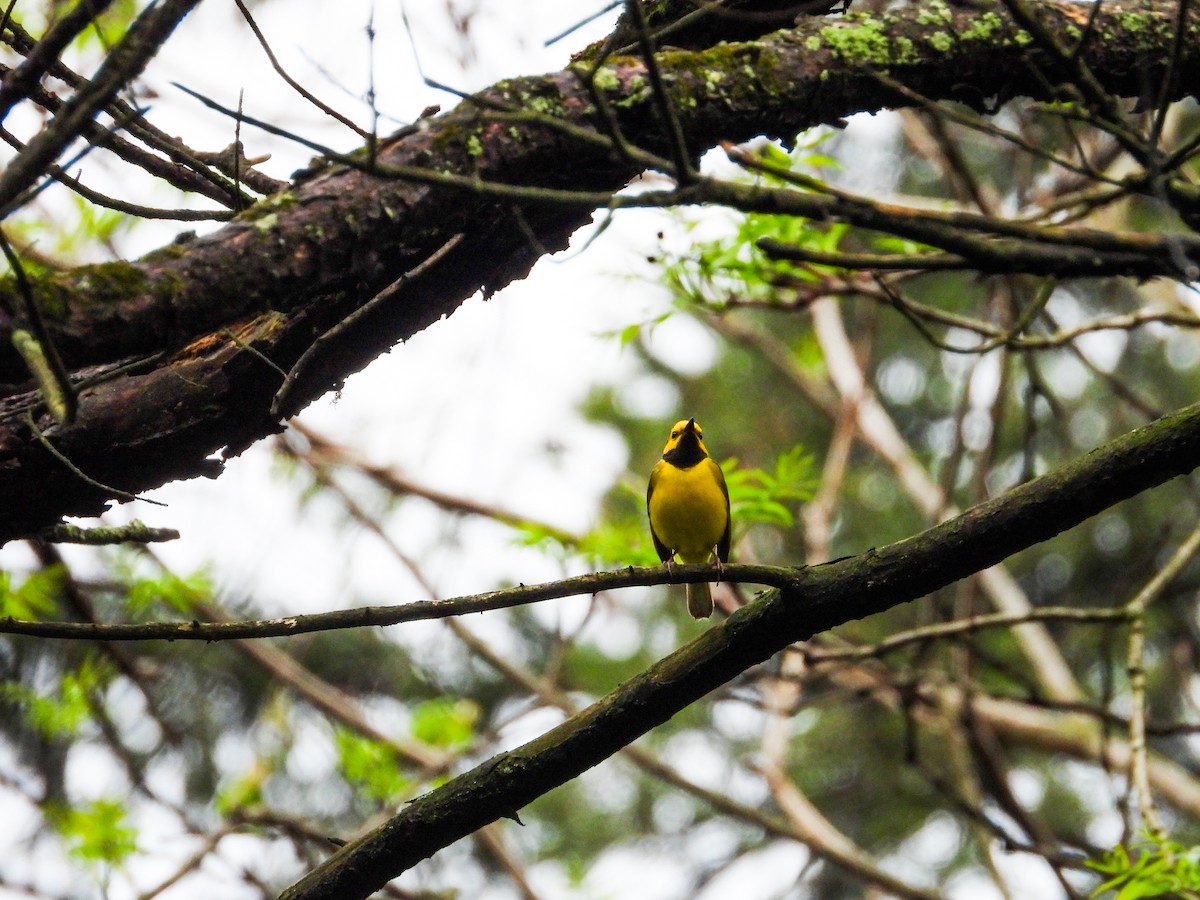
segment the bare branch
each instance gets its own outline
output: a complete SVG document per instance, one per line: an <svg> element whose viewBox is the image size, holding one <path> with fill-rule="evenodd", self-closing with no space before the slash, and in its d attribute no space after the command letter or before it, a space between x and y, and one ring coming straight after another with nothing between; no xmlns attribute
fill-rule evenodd
<svg viewBox="0 0 1200 900"><path fill-rule="evenodd" d="M69 12L56 22L52 28L39 40L36 46L21 64L7 74L0 85L0 120L3 120L14 104L27 97L66 47L111 5L112 0L80 0Z"/></svg>
<svg viewBox="0 0 1200 900"><path fill-rule="evenodd" d="M201 0L163 0L162 4L152 5L137 18L121 41L106 58L93 79L67 102L48 128L33 138L0 176L0 209L5 209L40 177L67 144L77 137L96 113L108 104L117 93L138 76L180 22Z"/></svg>
<svg viewBox="0 0 1200 900"><path fill-rule="evenodd" d="M157 622L124 624L29 621L0 617L0 632L69 640L140 641L151 640L210 642L286 636L350 628L389 626L411 621L435 619L514 607L542 601L637 586L695 583L714 579L712 566L676 565L669 571L662 567L629 567L615 571L590 574L555 582L506 589L436 601L421 601L385 606L375 606L269 619L232 622ZM798 571L788 568L732 564L724 567L722 577L727 581L777 586L794 583Z"/></svg>
<svg viewBox="0 0 1200 900"><path fill-rule="evenodd" d="M1125 610L1130 618L1126 658L1130 695L1129 728L1129 762L1130 782L1137 796L1138 808L1145 828L1161 838L1166 834L1153 797L1148 772L1148 752L1146 744L1147 687L1145 664L1145 617L1147 608L1183 570L1200 549L1200 527L1196 527L1181 544L1168 561L1126 605Z"/></svg>

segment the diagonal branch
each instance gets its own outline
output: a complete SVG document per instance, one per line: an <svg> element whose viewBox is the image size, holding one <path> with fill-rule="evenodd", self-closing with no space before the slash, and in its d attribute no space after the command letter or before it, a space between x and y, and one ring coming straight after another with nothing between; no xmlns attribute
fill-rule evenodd
<svg viewBox="0 0 1200 900"><path fill-rule="evenodd" d="M1122 436L1052 474L1031 481L914 537L857 556L796 571L793 584L753 602L583 711L523 747L496 756L416 800L383 825L347 845L282 895L289 900L365 897L433 853L498 818L512 816L533 799L589 769L696 700L790 644L834 626L922 596L1070 528L1111 505L1200 465L1200 405L1195 405Z"/></svg>

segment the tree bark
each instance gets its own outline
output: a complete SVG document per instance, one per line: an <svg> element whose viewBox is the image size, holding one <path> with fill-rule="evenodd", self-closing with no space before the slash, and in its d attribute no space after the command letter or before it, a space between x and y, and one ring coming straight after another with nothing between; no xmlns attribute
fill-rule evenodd
<svg viewBox="0 0 1200 900"><path fill-rule="evenodd" d="M394 136L347 165L334 163L312 171L209 236L181 239L137 262L90 266L34 280L34 290L55 347L79 384L77 418L59 425L41 410L33 383L8 338L21 323L17 290L11 279L0 285L0 542L28 535L66 515L98 515L120 490L137 493L176 479L219 474L221 461L280 428L280 415L294 412L398 342L435 322L480 289L487 294L524 275L540 256L558 249L607 197L645 168L645 158L624 154L612 130L651 154L672 155L642 60L616 56L591 80L603 106L585 83L586 63L550 75L501 82L447 113ZM862 111L912 104L876 72L933 100L955 99L982 110L1015 96L1050 97L1061 74L1000 6L983 12L922 4L885 15L815 19L755 41L660 53L659 66L691 158L722 141L738 142L763 134L788 140L809 127ZM1177 31L1175 4L1155 0L1132 7L1105 6L1086 32L1088 9L1069 3L1040 5L1047 28L1069 47L1086 34L1080 56L1105 89L1120 96L1155 96ZM1187 19L1170 94L1194 93L1200 83L1200 17ZM301 358L281 410L271 409L285 376ZM358 314L353 327L336 327L384 291L388 298ZM703 203L704 194L692 189L678 199Z"/></svg>

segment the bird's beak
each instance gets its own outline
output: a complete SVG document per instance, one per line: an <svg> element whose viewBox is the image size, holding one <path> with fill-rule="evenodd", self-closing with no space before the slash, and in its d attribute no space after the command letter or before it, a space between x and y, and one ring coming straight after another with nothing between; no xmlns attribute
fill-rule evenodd
<svg viewBox="0 0 1200 900"><path fill-rule="evenodd" d="M694 417L688 419L688 421L685 427L685 431L691 432L695 432L695 422Z"/></svg>

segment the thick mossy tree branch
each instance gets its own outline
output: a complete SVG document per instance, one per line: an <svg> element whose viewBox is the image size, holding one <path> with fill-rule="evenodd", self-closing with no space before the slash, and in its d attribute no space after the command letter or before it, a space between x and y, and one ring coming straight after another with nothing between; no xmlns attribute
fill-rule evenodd
<svg viewBox="0 0 1200 900"><path fill-rule="evenodd" d="M0 531L0 542L35 533L66 515L97 515L111 498L96 482L136 494L175 479L219 473L218 451L227 457L280 427L271 402L298 359L305 358L304 379L289 387L284 415L295 411L398 342L435 322L479 290L487 293L525 275L538 257L565 246L571 234L645 166L648 154L669 155L669 145L642 60L615 56L589 79L587 62L551 75L500 82L455 109L381 142L375 152L314 169L210 236L181 240L136 262L84 267L35 279L34 287L52 342L74 377L80 410L71 426L38 423L58 452L92 480L85 483L41 445L25 414L38 400L10 338L13 285L0 279ZM1055 97L1030 38L1000 6L982 12L931 3L874 16L818 18L756 41L659 53L658 66L688 147L694 151L763 134L789 139L812 126L863 111L952 98L983 109L1014 96ZM1175 42L1176 6L1173 0L1152 0L1135 7L1104 5L1080 54L1107 91L1139 97L1161 80ZM1200 87L1200 17L1192 14L1175 68L1179 93ZM1044 3L1047 27L1069 46L1089 12L1069 3ZM311 354L314 344L385 291L387 296ZM692 189L679 202L720 202ZM645 153L620 152L628 144Z"/></svg>
<svg viewBox="0 0 1200 900"><path fill-rule="evenodd" d="M429 855L496 819L513 816L533 799L581 774L708 693L792 643L839 625L923 596L1072 527L1120 501L1200 466L1200 403L1122 436L1059 470L1029 482L914 537L852 557L795 571L793 584L766 594L549 732L515 750L498 755L410 803L390 821L350 843L282 895L289 900L364 898Z"/></svg>

